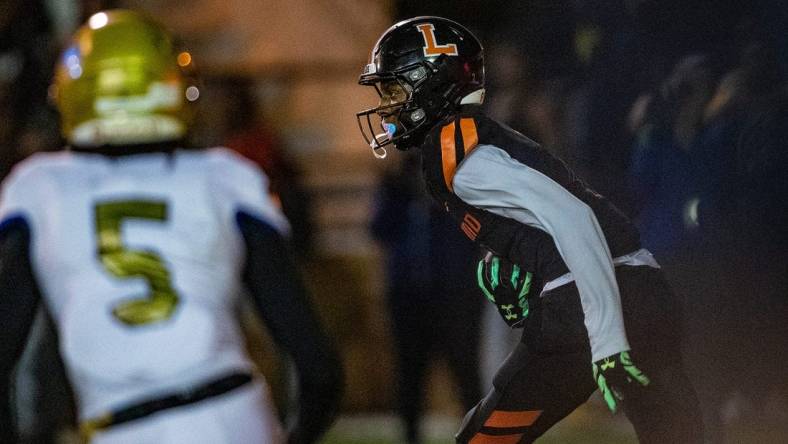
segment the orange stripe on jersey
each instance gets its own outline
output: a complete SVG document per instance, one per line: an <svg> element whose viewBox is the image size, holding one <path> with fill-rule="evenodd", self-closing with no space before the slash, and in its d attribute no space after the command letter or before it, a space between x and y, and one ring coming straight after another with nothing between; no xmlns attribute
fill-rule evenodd
<svg viewBox="0 0 788 444"><path fill-rule="evenodd" d="M483 426L485 427L502 428L507 428L526 427L532 425L538 418L541 414L543 410L519 411L510 411L494 410Z"/></svg>
<svg viewBox="0 0 788 444"><path fill-rule="evenodd" d="M452 182L456 168L455 134L455 125L453 121L452 123L443 127L441 131L441 139L442 161L444 180L449 190L453 192Z"/></svg>
<svg viewBox="0 0 788 444"><path fill-rule="evenodd" d="M478 144L478 135L476 126L473 118L461 118L460 123L461 131L463 139L465 156Z"/></svg>
<svg viewBox="0 0 788 444"><path fill-rule="evenodd" d="M469 442L469 444L517 444L520 440L524 434L502 435L492 435L481 433L477 433Z"/></svg>

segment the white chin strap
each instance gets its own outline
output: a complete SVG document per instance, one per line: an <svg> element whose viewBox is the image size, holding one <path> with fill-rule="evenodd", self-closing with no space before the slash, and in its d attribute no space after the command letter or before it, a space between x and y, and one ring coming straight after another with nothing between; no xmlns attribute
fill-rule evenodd
<svg viewBox="0 0 788 444"><path fill-rule="evenodd" d="M373 147L373 155L378 159L385 159L387 156L387 151L385 148L379 147Z"/></svg>
<svg viewBox="0 0 788 444"><path fill-rule="evenodd" d="M387 155L387 150L379 145L381 143L387 141L389 137L388 133L382 133L374 135L375 139L374 141L370 142L370 147L372 148L373 154L377 159L384 159Z"/></svg>

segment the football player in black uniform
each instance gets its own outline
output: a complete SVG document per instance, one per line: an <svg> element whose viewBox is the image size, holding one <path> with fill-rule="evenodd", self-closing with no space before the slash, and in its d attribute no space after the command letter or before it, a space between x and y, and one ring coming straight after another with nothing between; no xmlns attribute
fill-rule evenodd
<svg viewBox="0 0 788 444"><path fill-rule="evenodd" d="M523 327L522 341L495 376L492 391L467 414L456 440L462 443L530 443L588 399L597 387L612 411L622 407L643 443L702 443L702 425L696 397L683 368L680 353L680 314L675 299L651 253L640 246L638 231L607 199L591 190L560 161L534 141L486 116L481 110L484 93L483 49L476 37L460 24L438 17L417 17L395 24L380 37L358 83L376 88L380 96L380 106L358 113L359 127L376 155L384 157L389 144L403 151L416 146L422 154L424 179L433 198L456 218L457 228L495 255L479 265L479 282L488 298L517 301L503 313L523 318L509 324ZM522 269L531 271L542 290L530 292Z"/></svg>

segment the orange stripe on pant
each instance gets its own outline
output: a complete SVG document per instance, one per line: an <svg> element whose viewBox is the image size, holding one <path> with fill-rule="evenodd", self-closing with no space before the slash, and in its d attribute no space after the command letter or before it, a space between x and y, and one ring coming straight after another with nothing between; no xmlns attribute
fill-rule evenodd
<svg viewBox="0 0 788 444"><path fill-rule="evenodd" d="M469 442L469 444L517 444L521 438L522 438L523 434L504 435L492 435L481 433L477 433Z"/></svg>
<svg viewBox="0 0 788 444"><path fill-rule="evenodd" d="M510 411L494 410L483 426L485 427L500 428L507 428L526 427L532 425L538 418L542 414L542 410L519 411Z"/></svg>

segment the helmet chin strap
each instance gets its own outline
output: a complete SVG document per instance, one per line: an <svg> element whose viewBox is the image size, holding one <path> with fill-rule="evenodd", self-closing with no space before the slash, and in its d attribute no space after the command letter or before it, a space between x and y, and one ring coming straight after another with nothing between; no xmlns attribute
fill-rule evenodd
<svg viewBox="0 0 788 444"><path fill-rule="evenodd" d="M373 155L378 159L384 159L387 155L387 151L384 147L380 146L380 143L387 141L388 137L388 133L383 133L374 135L374 140L369 143L370 147L373 151Z"/></svg>

